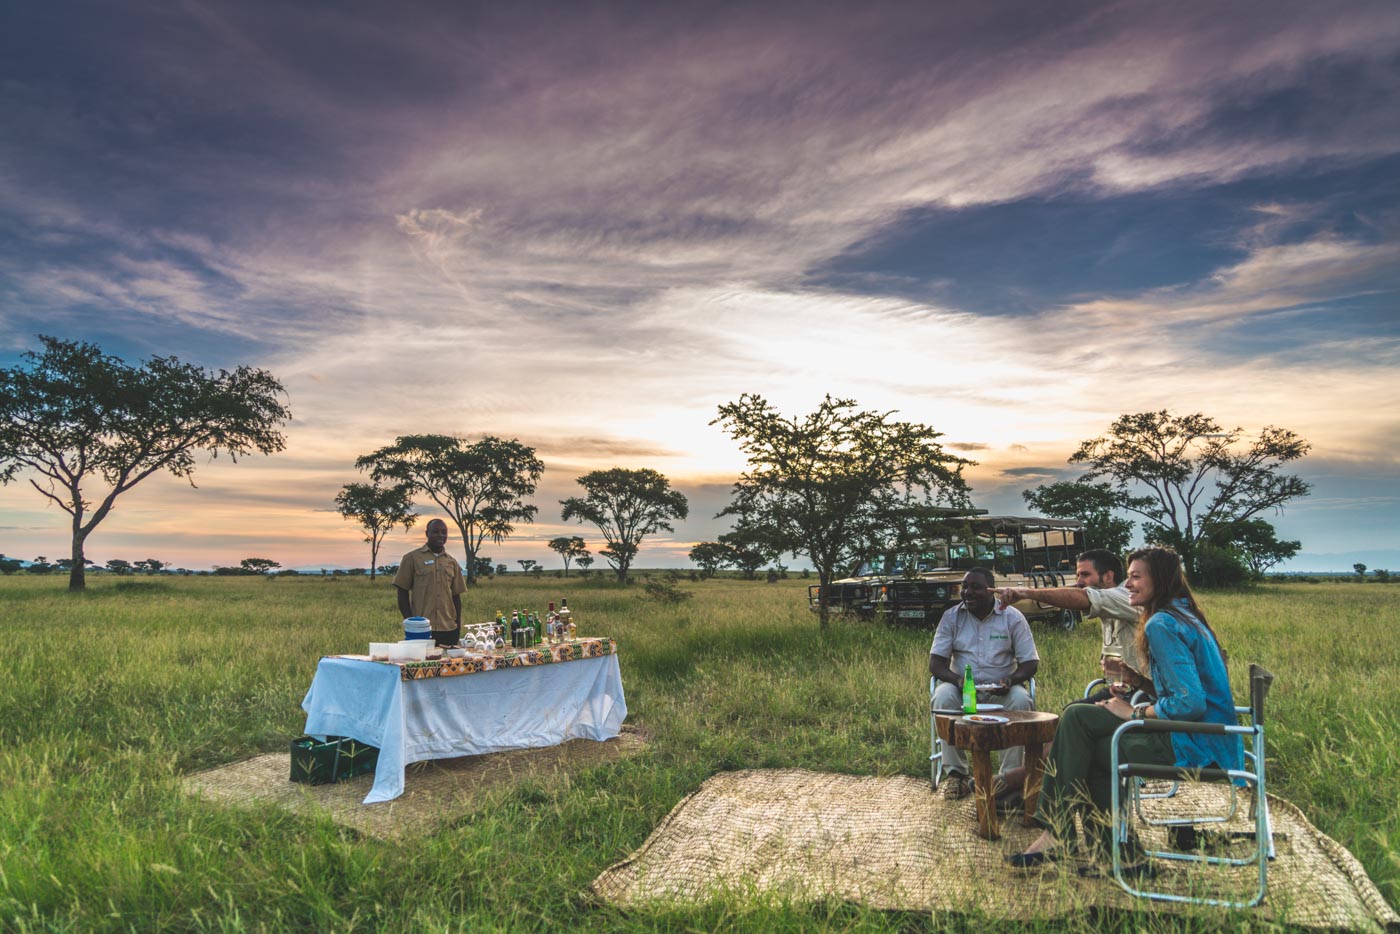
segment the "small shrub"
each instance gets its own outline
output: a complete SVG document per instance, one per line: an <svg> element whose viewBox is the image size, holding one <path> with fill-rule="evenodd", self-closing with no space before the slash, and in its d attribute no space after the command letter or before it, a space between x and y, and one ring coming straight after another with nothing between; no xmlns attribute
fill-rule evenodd
<svg viewBox="0 0 1400 934"><path fill-rule="evenodd" d="M692 593L679 588L675 580L663 579L657 580L647 580L644 590L644 598L653 602L669 605L673 605L681 603L692 598Z"/></svg>

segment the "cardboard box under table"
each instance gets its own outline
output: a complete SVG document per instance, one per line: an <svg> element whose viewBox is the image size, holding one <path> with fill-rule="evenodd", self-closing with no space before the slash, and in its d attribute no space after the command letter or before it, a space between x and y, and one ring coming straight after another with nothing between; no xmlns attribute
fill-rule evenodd
<svg viewBox="0 0 1400 934"><path fill-rule="evenodd" d="M370 661L367 656L330 656L322 658L302 706L307 713L306 734L346 736L380 749L374 782L364 804L397 799L404 791L404 767L412 762L554 745L576 737L603 741L618 735L627 713L615 644L611 639L595 638L496 655L469 655L465 658L398 663Z"/></svg>

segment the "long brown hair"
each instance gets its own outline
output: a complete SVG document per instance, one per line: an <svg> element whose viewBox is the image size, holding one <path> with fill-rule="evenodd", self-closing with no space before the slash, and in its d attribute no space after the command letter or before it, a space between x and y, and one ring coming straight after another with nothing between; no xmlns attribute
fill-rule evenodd
<svg viewBox="0 0 1400 934"><path fill-rule="evenodd" d="M1134 561L1143 561L1152 585L1152 594L1149 602L1140 609L1139 621L1135 636L1135 642L1139 657L1145 661L1149 659L1150 653L1145 633L1147 621L1156 613L1168 609L1176 600L1184 598L1187 602L1191 612L1211 636L1219 650L1219 641L1196 600L1186 579L1179 555L1169 547L1153 546L1134 551L1128 557L1129 568Z"/></svg>

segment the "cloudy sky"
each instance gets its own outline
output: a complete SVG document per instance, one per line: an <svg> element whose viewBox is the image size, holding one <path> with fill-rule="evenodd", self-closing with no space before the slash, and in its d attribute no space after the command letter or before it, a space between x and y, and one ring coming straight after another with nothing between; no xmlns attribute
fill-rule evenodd
<svg viewBox="0 0 1400 934"><path fill-rule="evenodd" d="M1315 446L1298 470L1316 490L1272 521L1305 548L1294 569L1399 565L1400 325L1400 6L1384 2L728 3L211 2L7 3L0 32L0 365L15 365L40 333L92 341L131 360L166 354L209 367L263 366L284 381L294 416L282 455L200 465L197 488L155 477L124 498L88 544L94 559L155 557L195 569L261 555L291 566L364 565L368 550L331 505L358 455L418 431L520 438L546 461L538 522L490 554L558 563L542 543L559 534L598 534L560 521L558 504L582 472L617 465L660 469L691 499L691 520L644 544L639 565L681 564L691 542L714 538L741 455L711 420L718 405L755 391L792 416L812 411L827 392L937 427L956 451L979 462L969 475L978 506L1023 513L1020 490L1074 473L1065 458L1125 411L1201 411L1234 428L1289 427ZM0 489L0 551L22 558L66 554L65 517L22 482ZM420 540L419 530L390 538L395 554Z"/></svg>

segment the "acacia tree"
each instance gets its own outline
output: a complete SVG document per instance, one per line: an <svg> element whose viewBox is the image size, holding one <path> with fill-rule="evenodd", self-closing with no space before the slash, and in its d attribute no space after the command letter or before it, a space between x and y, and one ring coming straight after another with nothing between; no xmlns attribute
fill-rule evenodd
<svg viewBox="0 0 1400 934"><path fill-rule="evenodd" d="M582 537L576 536L560 536L549 541L548 547L560 554L564 567L564 576L568 577L570 565L573 560L588 554L586 543Z"/></svg>
<svg viewBox="0 0 1400 934"><path fill-rule="evenodd" d="M599 528L608 546L599 551L615 569L619 583L626 584L628 571L644 537L661 530L674 531L669 520L687 518L688 503L684 495L670 488L669 480L656 470L613 468L586 474L576 480L587 491L584 497L573 497L561 501L563 521L590 522Z"/></svg>
<svg viewBox="0 0 1400 934"><path fill-rule="evenodd" d="M701 579L713 577L720 568L730 566L734 561L734 550L730 546L720 542L701 542L692 547L688 554L689 559L701 568Z"/></svg>
<svg viewBox="0 0 1400 934"><path fill-rule="evenodd" d="M1262 429L1257 438L1237 453L1234 449L1244 436L1241 428L1223 430L1215 420L1199 413L1177 416L1164 410L1119 416L1105 435L1083 442L1068 462L1089 467L1078 483L1105 480L1123 509L1145 517L1147 538L1177 548L1188 573L1195 573L1195 548L1204 539L1309 493L1310 485L1296 476L1280 473L1282 466L1304 456L1311 445L1290 430L1270 426Z"/></svg>
<svg viewBox="0 0 1400 934"><path fill-rule="evenodd" d="M167 471L192 483L196 451L227 454L232 460L255 451L266 455L283 449L286 441L277 428L291 417L282 402L283 386L266 371L247 367L213 372L169 358L154 357L135 367L91 344L40 336L44 351L24 353L25 365L0 370L0 484L8 483L24 472L33 473L28 482L71 517L70 592L85 589L85 544L89 535L111 512L118 497L154 473Z"/></svg>
<svg viewBox="0 0 1400 934"><path fill-rule="evenodd" d="M265 574L281 567L280 562L270 559L255 557L241 559L240 566L242 572L248 574Z"/></svg>
<svg viewBox="0 0 1400 934"><path fill-rule="evenodd" d="M378 553L383 540L394 527L401 526L406 533L413 525L418 517L412 510L412 487L405 482L386 487L379 484L349 483L334 497L338 512L345 518L357 521L366 534L364 540L371 545L370 577L372 584L376 577Z"/></svg>
<svg viewBox="0 0 1400 934"><path fill-rule="evenodd" d="M815 412L803 418L785 418L757 394L743 394L739 400L719 407L719 416L710 424L721 424L748 457L748 468L733 487L733 503L718 515L745 515L747 527L761 534L761 541L776 554L806 555L818 572L820 583L819 623L824 630L829 624L828 591L835 569L853 563L907 511L925 506L966 507L967 489L961 470L971 462L945 452L938 440L943 435L928 426L892 420L891 413L856 411L854 400L826 398Z"/></svg>
<svg viewBox="0 0 1400 934"><path fill-rule="evenodd" d="M1256 579L1262 578L1267 571L1278 563L1293 557L1300 551L1302 544L1300 540L1279 540L1273 525L1263 519L1256 518L1226 526L1220 530L1209 530L1207 537L1212 544L1237 554Z"/></svg>
<svg viewBox="0 0 1400 934"><path fill-rule="evenodd" d="M375 482L391 480L406 484L428 496L452 517L463 540L467 584L475 584L477 576L476 556L486 538L499 545L515 531L515 522L532 522L538 508L525 503L525 498L532 495L545 466L532 448L518 441L486 436L476 443L446 435L415 435L398 437L394 443L356 460L357 469L369 469Z"/></svg>

